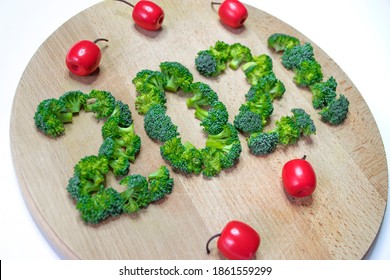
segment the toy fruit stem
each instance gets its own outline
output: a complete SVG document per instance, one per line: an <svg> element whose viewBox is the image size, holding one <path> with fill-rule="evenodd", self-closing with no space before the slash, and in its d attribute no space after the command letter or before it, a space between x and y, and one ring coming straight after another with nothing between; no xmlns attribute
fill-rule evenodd
<svg viewBox="0 0 390 280"><path fill-rule="evenodd" d="M122 2L134 8L134 5L126 1L122 0L114 0L117 1Z"/></svg>
<svg viewBox="0 0 390 280"><path fill-rule="evenodd" d="M302 160L306 160L306 156L305 154L302 158Z"/></svg>
<svg viewBox="0 0 390 280"><path fill-rule="evenodd" d="M211 2L211 6L217 5L221 5L223 3L217 2Z"/></svg>
<svg viewBox="0 0 390 280"><path fill-rule="evenodd" d="M108 39L103 38L99 38L95 40L92 42L96 44L98 42L103 41L108 42Z"/></svg>
<svg viewBox="0 0 390 280"><path fill-rule="evenodd" d="M209 243L214 239L217 237L221 236L221 233L217 233L219 234L216 234L211 237L210 238L207 242L206 246L206 250L207 254L210 254Z"/></svg>

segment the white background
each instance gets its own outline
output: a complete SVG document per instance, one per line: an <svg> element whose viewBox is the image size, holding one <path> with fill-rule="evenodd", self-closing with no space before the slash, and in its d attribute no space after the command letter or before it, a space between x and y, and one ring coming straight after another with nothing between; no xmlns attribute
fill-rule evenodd
<svg viewBox="0 0 390 280"><path fill-rule="evenodd" d="M305 0L243 0L242 2L252 5L280 19L297 29L315 43L337 63L351 79L365 99L378 125L389 161L390 147L390 104L389 100L390 90L390 0L331 0L320 2ZM1 133L0 170L1 174L0 193L0 259L19 260L51 260L61 258L47 242L35 224L23 200L14 171L10 150L9 127L12 103L19 80L30 59L47 37L66 21L81 11L100 1L88 0L59 0L9 1L1 0L0 7L0 100L1 112L0 125ZM372 259L390 259L390 214L388 208L383 225L373 246L366 257Z"/></svg>

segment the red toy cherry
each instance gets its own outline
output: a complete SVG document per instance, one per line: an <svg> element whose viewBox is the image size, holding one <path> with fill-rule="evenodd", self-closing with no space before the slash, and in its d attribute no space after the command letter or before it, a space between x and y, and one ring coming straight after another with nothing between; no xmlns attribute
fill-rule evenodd
<svg viewBox="0 0 390 280"><path fill-rule="evenodd" d="M222 232L211 237L208 241L206 245L206 250L208 254L210 253L209 246L210 241L219 236L217 243L218 250L228 259L235 260L248 260L253 258L260 245L260 236L253 228L246 224L242 222L233 220L227 223Z"/></svg>
<svg viewBox="0 0 390 280"><path fill-rule="evenodd" d="M215 2L211 2L212 5L220 5L218 12L221 21L226 25L233 28L237 28L242 27L248 16L248 12L246 8L240 1L236 0L226 0L221 3Z"/></svg>
<svg viewBox="0 0 390 280"><path fill-rule="evenodd" d="M70 72L76 75L81 76L86 76L92 74L98 67L100 63L101 57L101 53L100 49L96 44L97 42L102 41L108 41L107 39L99 38L93 42L88 40L83 40L78 42L70 48L66 56L66 64Z"/></svg>

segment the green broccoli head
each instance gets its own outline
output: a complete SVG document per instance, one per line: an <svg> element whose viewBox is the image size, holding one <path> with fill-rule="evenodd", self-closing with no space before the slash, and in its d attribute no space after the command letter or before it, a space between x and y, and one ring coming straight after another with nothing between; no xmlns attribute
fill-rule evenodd
<svg viewBox="0 0 390 280"><path fill-rule="evenodd" d="M213 147L218 149L222 149L226 148L224 147L229 145L240 141L238 136L238 132L235 127L231 124L230 123L226 123L223 127L223 129L220 133L212 135L213 134L208 134L208 136L206 142L206 147Z"/></svg>
<svg viewBox="0 0 390 280"><path fill-rule="evenodd" d="M310 86L322 81L323 77L321 66L317 61L313 60L307 60L302 62L299 66L300 67L294 68L295 77L294 75L293 79L294 81L297 85L302 86Z"/></svg>
<svg viewBox="0 0 390 280"><path fill-rule="evenodd" d="M124 213L132 213L136 212L145 207L151 202L151 198L148 186L147 178L141 175L137 174L133 174L125 177L120 181L120 185L124 186L127 188L120 193L121 196L124 201L123 208Z"/></svg>
<svg viewBox="0 0 390 280"><path fill-rule="evenodd" d="M74 113L79 113L86 103L88 95L87 95L80 91L71 91L64 93L59 99L59 101L63 103L65 107L67 112Z"/></svg>
<svg viewBox="0 0 390 280"><path fill-rule="evenodd" d="M157 104L158 104L165 107L166 101L167 103L165 92L161 91L162 92L156 92L154 91L147 94L139 94L135 99L135 107L139 115L144 115L148 112L151 107Z"/></svg>
<svg viewBox="0 0 390 280"><path fill-rule="evenodd" d="M310 89L313 95L312 98L312 103L314 108L317 109L321 109L327 106L331 103L333 102L336 97L336 94L337 82L334 77L330 77L327 81L323 82L315 83L314 85L310 86Z"/></svg>
<svg viewBox="0 0 390 280"><path fill-rule="evenodd" d="M171 119L166 113L166 108L158 104L153 105L145 115L144 120L144 127L147 134L151 139L156 140L161 142L165 142L174 137L178 135L177 126L173 124Z"/></svg>
<svg viewBox="0 0 390 280"><path fill-rule="evenodd" d="M301 135L301 130L299 126L297 124L294 118L289 116L284 116L282 117L276 121L276 131L278 134L280 143L285 145L294 144L298 141Z"/></svg>
<svg viewBox="0 0 390 280"><path fill-rule="evenodd" d="M205 147L205 148L201 150L203 160L204 168L202 172L203 175L210 178L216 176L221 172L222 168L221 157L222 155L218 149L211 147Z"/></svg>
<svg viewBox="0 0 390 280"><path fill-rule="evenodd" d="M153 74L155 71L147 69L142 69L144 70L139 71L133 79L132 82L134 85L137 92L143 92L143 88L149 76Z"/></svg>
<svg viewBox="0 0 390 280"><path fill-rule="evenodd" d="M250 134L259 131L261 131L263 128L262 116L258 114L251 111L249 107L245 104L242 104L239 109L239 113L235 116L234 121L233 123L236 129L244 133L248 133Z"/></svg>
<svg viewBox="0 0 390 280"><path fill-rule="evenodd" d="M300 45L300 43L299 39L289 35L281 33L274 33L269 36L267 41L268 45L268 47L272 49L277 52L285 51L287 49Z"/></svg>
<svg viewBox="0 0 390 280"><path fill-rule="evenodd" d="M142 86L139 87L138 93L141 94L148 94L164 92L165 89L168 83L167 76L162 73L158 71L153 71L145 80L145 81Z"/></svg>
<svg viewBox="0 0 390 280"><path fill-rule="evenodd" d="M215 77L222 73L227 67L227 63L229 59L230 54L230 50L229 45L221 41L217 41L214 46L212 46L207 50L203 50L197 53L195 60L195 65L197 70L202 76L209 77Z"/></svg>
<svg viewBox="0 0 390 280"><path fill-rule="evenodd" d="M124 127L128 127L133 124L132 114L130 110L128 105L119 100L117 100L115 104L115 108L110 117L118 117L119 119L119 126Z"/></svg>
<svg viewBox="0 0 390 280"><path fill-rule="evenodd" d="M310 115L300 108L295 108L290 111L293 113L293 116L297 125L300 129L302 135L307 136L311 135L316 133L316 127Z"/></svg>
<svg viewBox="0 0 390 280"><path fill-rule="evenodd" d="M217 134L221 132L228 121L229 114L225 105L221 101L217 101L208 109L204 109L198 106L196 108L195 113L195 117L201 121L201 125L206 133L211 134Z"/></svg>
<svg viewBox="0 0 390 280"><path fill-rule="evenodd" d="M230 57L229 56L230 61L228 65L231 69L236 70L239 68L242 63L244 63L248 62L252 60L252 56L251 51L248 47L245 46L240 43L235 43L231 45L230 44L230 49L229 53Z"/></svg>
<svg viewBox="0 0 390 280"><path fill-rule="evenodd" d="M286 49L281 57L283 66L287 69L294 69L300 66L300 64L304 61L313 61L314 59L313 47L310 43L306 43L303 45L298 45L291 48Z"/></svg>
<svg viewBox="0 0 390 280"><path fill-rule="evenodd" d="M193 76L191 72L185 66L180 63L176 62L162 62L159 67L162 73L166 76L167 82L164 89L171 92L177 92L180 87L184 92L188 92L193 81Z"/></svg>
<svg viewBox="0 0 390 280"><path fill-rule="evenodd" d="M263 91L269 93L270 96L272 100L279 98L281 98L286 90L284 84L279 80L278 80L273 72L270 73L260 78L257 82L256 86L258 89Z"/></svg>
<svg viewBox="0 0 390 280"><path fill-rule="evenodd" d="M196 148L193 144L188 141L186 141L183 145L184 149L182 154L181 155L181 160L185 163L186 167L184 171L187 171L187 174L192 174L190 173L196 174L200 174L202 170L203 166L203 162L202 155L201 151Z"/></svg>
<svg viewBox="0 0 390 280"><path fill-rule="evenodd" d="M268 55L264 54L263 54L259 56L254 56L252 61L250 62L245 63L242 67L243 70L247 80L251 85L255 85L258 83L259 79L265 76L273 73L273 65L272 60Z"/></svg>
<svg viewBox="0 0 390 280"><path fill-rule="evenodd" d="M103 139L105 139L108 137L121 138L126 135L131 134L135 134L134 125L134 123L132 123L128 126L127 127L121 126L121 118L118 116L111 116L106 120L101 129Z"/></svg>
<svg viewBox="0 0 390 280"><path fill-rule="evenodd" d="M252 133L247 140L248 147L251 153L255 155L266 155L271 153L274 152L279 142L279 136L277 132L273 131L269 132L260 132Z"/></svg>
<svg viewBox="0 0 390 280"><path fill-rule="evenodd" d="M57 99L52 98L41 101L38 105L36 111L34 115L34 120L35 124L39 131L40 131L46 135L55 138L63 134L65 130L64 124L67 123L72 122L73 115L71 112L67 112L67 108L63 102Z"/></svg>
<svg viewBox="0 0 390 280"><path fill-rule="evenodd" d="M262 93L264 94L259 94L256 98L258 99L252 99L251 101L247 101L245 104L251 112L252 112L261 116L262 120L262 124L264 127L267 123L274 109L271 97L268 93Z"/></svg>
<svg viewBox="0 0 390 280"><path fill-rule="evenodd" d="M193 95L192 97L187 99L186 102L188 108L195 108L198 106L212 106L214 103L218 101L218 97L217 93L213 90L212 90L210 86L202 82L196 82L191 85L190 90L190 91Z"/></svg>
<svg viewBox="0 0 390 280"><path fill-rule="evenodd" d="M346 119L349 109L349 102L347 98L343 95L341 93L338 99L336 99L327 106L323 108L320 112L321 117L323 121L331 124L336 125L340 124Z"/></svg>
<svg viewBox="0 0 390 280"><path fill-rule="evenodd" d="M115 108L116 99L115 101L115 99L110 92L106 91L98 90L92 90L88 95L87 101L85 105L84 106L85 111L88 112L92 112L96 113L96 118L100 119L108 117L112 114Z"/></svg>
<svg viewBox="0 0 390 280"><path fill-rule="evenodd" d="M159 168L154 172L148 175L149 189L151 202L154 202L160 199L161 199L172 192L173 188L174 182L173 178L170 177L170 173L168 168L166 166L162 166Z"/></svg>
<svg viewBox="0 0 390 280"><path fill-rule="evenodd" d="M105 177L109 170L108 159L104 156L86 156L77 163L74 168L74 174L72 178L68 180L67 190L71 197L77 201L83 196L90 195L99 191L104 188Z"/></svg>
<svg viewBox="0 0 390 280"><path fill-rule="evenodd" d="M109 187L110 188L105 188L92 195L87 195L80 198L77 203L76 207L81 213L81 217L86 223L97 224L109 217L114 217L119 215L123 213L123 206L124 202L120 194L114 189Z"/></svg>

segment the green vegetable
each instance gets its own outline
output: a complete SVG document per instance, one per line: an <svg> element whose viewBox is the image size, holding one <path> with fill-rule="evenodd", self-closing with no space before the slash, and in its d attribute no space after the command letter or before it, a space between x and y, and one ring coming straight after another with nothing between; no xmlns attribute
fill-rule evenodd
<svg viewBox="0 0 390 280"><path fill-rule="evenodd" d="M120 185L127 187L120 194L124 202L123 207L123 211L128 214L136 212L145 207L151 202L151 198L146 177L138 174L130 175L125 177L120 181Z"/></svg>
<svg viewBox="0 0 390 280"><path fill-rule="evenodd" d="M255 155L266 155L271 153L274 152L279 142L279 136L277 132L276 131L264 132L261 131L250 134L250 136L247 140L247 143L251 153Z"/></svg>
<svg viewBox="0 0 390 280"><path fill-rule="evenodd" d="M190 89L190 93L194 94L193 95L193 96L187 99L186 102L188 108L195 108L198 106L211 106L216 102L218 101L218 97L217 93L213 90L212 90L210 86L202 82L196 82L191 85Z"/></svg>
<svg viewBox="0 0 390 280"><path fill-rule="evenodd" d="M177 92L180 87L184 92L188 92L193 81L193 76L191 72L185 66L180 63L176 62L162 62L160 65L160 69L162 73L166 76L167 82L163 89L172 92Z"/></svg>
<svg viewBox="0 0 390 280"><path fill-rule="evenodd" d="M304 61L311 61L315 60L314 57L313 48L311 44L310 43L306 43L303 45L297 45L291 48L287 48L283 53L281 58L283 66L287 69L294 69L301 66L299 65Z"/></svg>
<svg viewBox="0 0 390 280"><path fill-rule="evenodd" d="M263 77L272 73L273 73L273 64L272 60L268 55L264 54L257 56L253 56L252 61L245 63L242 67L243 70L247 80L251 85L255 85L258 83L259 79Z"/></svg>
<svg viewBox="0 0 390 280"><path fill-rule="evenodd" d="M156 140L161 142L165 142L174 137L178 135L177 126L173 124L171 119L166 113L166 108L158 104L154 104L145 115L144 120L144 128L147 134L151 139Z"/></svg>
<svg viewBox="0 0 390 280"><path fill-rule="evenodd" d="M282 98L286 90L284 84L279 80L278 80L273 72L270 73L262 77L258 80L256 85L251 87L250 92L253 88L254 92L259 91L267 92L270 96L272 100ZM251 94L249 92L246 96L248 100L248 98Z"/></svg>
<svg viewBox="0 0 390 280"><path fill-rule="evenodd" d="M341 124L346 118L349 110L349 102L347 98L344 95L340 94L339 98L330 103L328 106L323 108L320 112L322 119L325 122L335 125Z"/></svg>
<svg viewBox="0 0 390 280"><path fill-rule="evenodd" d="M98 119L102 119L110 116L114 110L116 101L115 99L110 92L106 91L98 90L92 90L88 95L86 104L84 106L85 111L88 112L92 112L96 113L96 118Z"/></svg>
<svg viewBox="0 0 390 280"><path fill-rule="evenodd" d="M271 35L270 35L267 42L268 43L268 47L272 49L277 52L281 52L298 45L300 45L300 43L299 39L289 35L281 33L275 33Z"/></svg>
<svg viewBox="0 0 390 280"><path fill-rule="evenodd" d="M195 117L201 121L200 125L201 125L206 133L211 134L217 134L221 132L228 121L229 114L225 105L221 101L217 101L208 109L204 109L198 106L196 108L195 113Z"/></svg>
<svg viewBox="0 0 390 280"><path fill-rule="evenodd" d="M310 86L310 89L313 95L312 98L312 103L314 108L317 109L321 109L327 106L331 103L333 102L336 97L336 92L337 82L334 77L330 77L327 81L323 82L315 83L314 85Z"/></svg>
<svg viewBox="0 0 390 280"><path fill-rule="evenodd" d="M231 69L236 70L239 68L242 63L244 63L248 62L252 60L252 56L251 51L248 47L245 46L240 43L235 43L231 45L230 44L229 57L229 61L228 65Z"/></svg>
<svg viewBox="0 0 390 280"><path fill-rule="evenodd" d="M233 123L236 129L244 133L249 133L249 134L260 131L263 129L263 120L261 115L257 113L251 111L250 107L246 104L242 104L239 109L239 113L235 116L234 121Z"/></svg>
<svg viewBox="0 0 390 280"><path fill-rule="evenodd" d="M300 63L299 67L295 68L294 69L295 75L293 79L296 84L300 86L310 86L321 81L322 81L323 77L321 66L318 62L314 60L310 60L310 61L307 60Z"/></svg>
<svg viewBox="0 0 390 280"><path fill-rule="evenodd" d="M188 174L197 174L201 173L203 166L202 154L192 143L188 142L182 143L181 138L177 137L173 137L173 138L165 142L160 148L160 152L163 159L170 163L173 168L183 173Z"/></svg>
<svg viewBox="0 0 390 280"><path fill-rule="evenodd" d="M230 56L230 50L229 45L222 41L217 41L214 46L212 46L207 50L203 50L198 53L195 59L195 65L198 72L202 75L206 77L213 77L217 76L223 72L227 68L227 64L229 60Z"/></svg>
<svg viewBox="0 0 390 280"><path fill-rule="evenodd" d="M96 193L91 195L87 195L82 197L77 201L76 208L80 211L81 217L86 223L97 224L109 217L114 217L119 215L123 213L123 204L124 202L121 196L115 189L111 188L105 188L100 190Z"/></svg>
<svg viewBox="0 0 390 280"><path fill-rule="evenodd" d="M64 93L59 99L59 101L63 103L66 108L66 111L72 113L72 114L79 113L82 108L83 108L87 101L88 96L82 92L80 91L71 91Z"/></svg>
<svg viewBox="0 0 390 280"><path fill-rule="evenodd" d="M166 166L162 166L154 172L148 175L149 189L151 202L157 201L157 200L161 199L172 192L174 181L170 176L170 174L169 170Z"/></svg>
<svg viewBox="0 0 390 280"><path fill-rule="evenodd" d="M41 101L38 106L34 115L34 120L35 124L39 131L40 131L46 135L54 138L59 136L63 134L65 130L64 124L67 123L72 122L73 114L66 109L65 103L56 99L52 98Z"/></svg>

